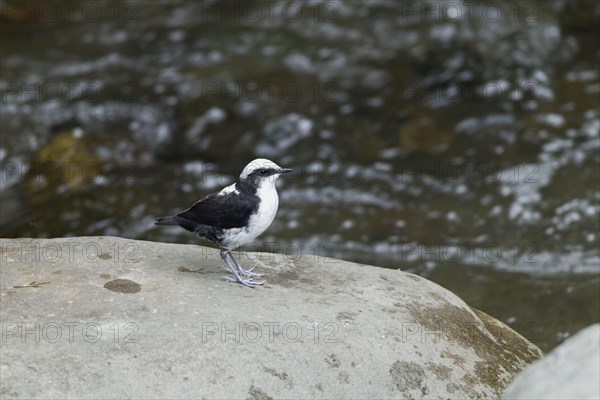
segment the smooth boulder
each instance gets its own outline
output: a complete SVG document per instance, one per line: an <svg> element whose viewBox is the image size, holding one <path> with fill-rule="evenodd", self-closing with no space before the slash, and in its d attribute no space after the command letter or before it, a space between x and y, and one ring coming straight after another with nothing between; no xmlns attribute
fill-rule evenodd
<svg viewBox="0 0 600 400"><path fill-rule="evenodd" d="M266 273L267 285L254 289L223 281L224 267L216 249L200 246L149 242L110 237L78 237L59 239L1 239L1 286L2 356L0 360L2 397L27 398L228 398L498 398L519 371L543 354L539 349L504 324L470 307L454 294L432 282L409 273L312 255L255 253L237 253L237 257L244 266Z"/></svg>
<svg viewBox="0 0 600 400"><path fill-rule="evenodd" d="M600 324L594 324L582 330L564 342L542 359L532 364L519 374L503 395L505 400L530 399L600 399Z"/></svg>

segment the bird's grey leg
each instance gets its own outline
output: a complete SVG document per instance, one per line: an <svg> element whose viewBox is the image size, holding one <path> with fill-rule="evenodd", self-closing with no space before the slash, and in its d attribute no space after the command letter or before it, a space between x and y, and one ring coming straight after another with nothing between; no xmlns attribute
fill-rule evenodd
<svg viewBox="0 0 600 400"><path fill-rule="evenodd" d="M229 258L233 259L234 266L232 267L230 262L231 261L224 258L224 260L226 264L229 268L226 269L227 272L233 274L238 273L236 274L244 276L244 273L241 271L247 272L242 269L233 256ZM222 255L221 253L222 258L232 254L228 251L223 251L222 249Z"/></svg>
<svg viewBox="0 0 600 400"><path fill-rule="evenodd" d="M252 278L245 280L241 278L239 272L238 274L237 265L234 263L232 266L227 256L231 253L229 251L221 250L221 256L224 261L230 268L228 271L231 272L235 275L235 279L230 277L224 277L226 281L239 283L249 287L253 288L259 285L262 285L266 282L252 282Z"/></svg>
<svg viewBox="0 0 600 400"><path fill-rule="evenodd" d="M266 274L252 272L254 269L254 267L248 270L244 270L239 263L235 258L231 252L228 252L229 256L237 268L239 274L243 276L246 276L251 278L258 277L262 277Z"/></svg>

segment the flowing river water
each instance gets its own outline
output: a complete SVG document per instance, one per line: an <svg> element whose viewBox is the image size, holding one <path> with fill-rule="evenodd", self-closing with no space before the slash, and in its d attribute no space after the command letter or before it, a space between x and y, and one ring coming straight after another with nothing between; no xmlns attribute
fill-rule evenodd
<svg viewBox="0 0 600 400"><path fill-rule="evenodd" d="M182 243L199 243L184 230L154 228L153 218L169 214L234 181L247 161L261 156L296 170L279 182L280 210L272 227L247 249L344 259L417 273L455 292L470 305L502 320L547 351L578 330L599 320L600 308L600 146L599 5L594 1L394 1L212 2L192 1L0 2L1 34L1 231L2 237L52 237L103 235Z"/></svg>

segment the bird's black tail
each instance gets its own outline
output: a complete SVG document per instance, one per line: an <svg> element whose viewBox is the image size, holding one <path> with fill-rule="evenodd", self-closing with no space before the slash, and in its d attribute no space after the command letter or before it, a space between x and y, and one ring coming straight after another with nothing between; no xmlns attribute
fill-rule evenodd
<svg viewBox="0 0 600 400"><path fill-rule="evenodd" d="M173 216L169 216L167 217L160 217L155 220L155 225L179 225L178 223Z"/></svg>
<svg viewBox="0 0 600 400"><path fill-rule="evenodd" d="M160 217L155 220L155 225L178 225L191 232L198 234L198 229L207 228L206 226L199 224L195 222L179 216L169 216L167 217Z"/></svg>

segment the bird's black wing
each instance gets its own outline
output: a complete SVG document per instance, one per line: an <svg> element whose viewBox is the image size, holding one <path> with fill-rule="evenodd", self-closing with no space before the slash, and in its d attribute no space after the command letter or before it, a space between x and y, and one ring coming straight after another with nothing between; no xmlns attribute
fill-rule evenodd
<svg viewBox="0 0 600 400"><path fill-rule="evenodd" d="M235 192L231 192L221 195L214 193L209 195L200 200L188 209L176 215L177 216L194 222L200 224L226 229L241 227L247 225L250 215L258 208L258 198L243 196Z"/></svg>

